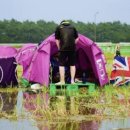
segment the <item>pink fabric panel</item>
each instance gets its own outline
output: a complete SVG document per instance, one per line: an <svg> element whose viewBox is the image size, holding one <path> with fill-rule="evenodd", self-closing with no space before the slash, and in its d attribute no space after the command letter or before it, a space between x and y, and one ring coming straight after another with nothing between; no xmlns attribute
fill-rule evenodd
<svg viewBox="0 0 130 130"><path fill-rule="evenodd" d="M17 49L13 47L9 46L0 46L0 58L2 58L15 57L17 54Z"/></svg>

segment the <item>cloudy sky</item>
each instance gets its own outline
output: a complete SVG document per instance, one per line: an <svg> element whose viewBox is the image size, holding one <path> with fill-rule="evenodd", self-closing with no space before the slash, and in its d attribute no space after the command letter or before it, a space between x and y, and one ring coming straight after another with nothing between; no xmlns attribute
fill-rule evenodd
<svg viewBox="0 0 130 130"><path fill-rule="evenodd" d="M28 20L33 21L42 20L40 19L47 21L53 21L57 23L64 19L70 19L76 22L77 21L81 21L86 23L89 22L97 22L95 23L103 22L107 22L120 21L124 23L130 24L130 0L0 0L0 20L7 19L11 19L13 18L19 21L23 21Z"/></svg>

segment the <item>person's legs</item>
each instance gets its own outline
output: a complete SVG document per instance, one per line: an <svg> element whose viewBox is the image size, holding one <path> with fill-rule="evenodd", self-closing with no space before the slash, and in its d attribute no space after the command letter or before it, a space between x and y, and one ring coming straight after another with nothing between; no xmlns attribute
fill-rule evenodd
<svg viewBox="0 0 130 130"><path fill-rule="evenodd" d="M59 66L60 81L57 83L56 84L56 85L60 85L65 84L65 67L63 66Z"/></svg>
<svg viewBox="0 0 130 130"><path fill-rule="evenodd" d="M71 78L71 84L75 83L75 79L74 81L75 78L76 68L75 66L70 66L70 70Z"/></svg>
<svg viewBox="0 0 130 130"><path fill-rule="evenodd" d="M61 84L65 84L65 67L64 66L60 66L59 68L60 78L60 82Z"/></svg>
<svg viewBox="0 0 130 130"><path fill-rule="evenodd" d="M70 70L71 80L71 84L75 83L75 82L74 78L75 80L76 69L75 65L76 59L76 55L75 51L72 51L68 52L68 62L70 66Z"/></svg>
<svg viewBox="0 0 130 130"><path fill-rule="evenodd" d="M60 78L60 82L56 83L57 85L60 84L58 85L62 84L65 84L65 66L64 68L66 57L66 53L64 52L60 52L59 59L59 65L60 63L59 70Z"/></svg>

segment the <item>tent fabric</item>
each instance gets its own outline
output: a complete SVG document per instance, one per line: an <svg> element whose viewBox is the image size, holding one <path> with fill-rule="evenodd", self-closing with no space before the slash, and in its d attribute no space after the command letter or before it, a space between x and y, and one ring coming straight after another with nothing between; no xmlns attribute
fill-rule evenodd
<svg viewBox="0 0 130 130"><path fill-rule="evenodd" d="M0 58L4 58L15 57L17 54L17 49L14 48L10 46L0 46Z"/></svg>
<svg viewBox="0 0 130 130"><path fill-rule="evenodd" d="M20 64L24 67L29 66L31 62L31 60L34 54L36 49L36 45L34 44L29 43L24 45L23 44L22 49L21 47L18 51L17 57L16 55L16 60L18 64Z"/></svg>
<svg viewBox="0 0 130 130"><path fill-rule="evenodd" d="M130 57L126 57L116 56L113 61L113 65L111 66L113 66L110 77L110 83L111 83L115 86L127 85L130 81Z"/></svg>
<svg viewBox="0 0 130 130"><path fill-rule="evenodd" d="M17 65L16 62L15 57L17 54L17 49L14 48L10 46L1 46L0 49L0 86L3 87L14 86L18 85L17 78L17 74L16 69Z"/></svg>
<svg viewBox="0 0 130 130"><path fill-rule="evenodd" d="M18 63L23 66L23 73L22 77L26 79L31 82L36 82L47 86L49 84L48 79L49 79L49 75L45 75L49 73L49 69L50 68L46 69L50 64L49 60L50 56L50 44L46 44L46 40L42 46L41 48L40 45L38 49L37 45L27 44L29 45L24 45L19 51L17 56L16 57Z"/></svg>
<svg viewBox="0 0 130 130"><path fill-rule="evenodd" d="M16 57L16 60L18 64L22 65L23 69L23 73L22 77L23 77L30 81L29 76L29 68L32 61L32 59L37 48L38 47L34 44L29 44L31 43L27 44L24 45L20 48Z"/></svg>
<svg viewBox="0 0 130 130"><path fill-rule="evenodd" d="M23 60L22 57L16 58L19 62L21 60L20 64L21 63L26 68L23 73L23 78L28 79L26 80L37 82L41 84L42 85L48 86L49 84L49 80L50 64L50 60L54 55L58 53L58 49L56 45L55 38L54 34L53 34L47 38L38 46L30 57L28 56L27 55L27 60L25 60L26 58ZM76 65L76 69L79 70L85 71L91 73L92 70L92 75L96 83L97 83L101 86L106 85L104 84L108 83L108 77L107 75L105 66L106 62L104 58L104 56L101 50L93 41L86 37L80 34L79 35L79 39L77 44L76 45L77 61ZM25 48L25 46L23 46L24 50L28 49L27 45ZM23 64L23 62L28 61L28 64Z"/></svg>

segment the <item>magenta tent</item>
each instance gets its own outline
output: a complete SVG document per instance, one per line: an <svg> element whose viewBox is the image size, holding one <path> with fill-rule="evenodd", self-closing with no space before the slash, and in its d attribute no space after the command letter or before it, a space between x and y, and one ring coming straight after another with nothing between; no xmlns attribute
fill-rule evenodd
<svg viewBox="0 0 130 130"><path fill-rule="evenodd" d="M50 60L54 55L58 53L58 50L56 45L55 38L54 34L53 34L47 38L37 47L36 45L32 45L24 46L22 47L18 54L17 60L24 68L23 74L23 78L27 79L27 80L39 83L42 85L48 86L49 85L50 67ZM79 40L77 44L76 45L76 53L77 57L76 70L79 71L85 71L90 73L92 79L93 77L94 81L94 82L101 86L102 86L108 83L109 82L108 77L105 66L106 63L103 52L102 51L93 41L86 37L80 34L79 35ZM22 54L23 52L24 50L24 54Z"/></svg>
<svg viewBox="0 0 130 130"><path fill-rule="evenodd" d="M17 53L17 49L13 48L15 47L7 46L0 46L0 87L3 87L14 86L18 85L17 78L17 74L16 69L17 65L15 57L16 57Z"/></svg>
<svg viewBox="0 0 130 130"><path fill-rule="evenodd" d="M4 58L15 57L17 54L17 49L13 48L15 47L8 46L2 45L4 46L0 46L0 58Z"/></svg>
<svg viewBox="0 0 130 130"><path fill-rule="evenodd" d="M17 63L23 66L23 77L26 77L26 79L30 80L29 77L30 70L29 69L30 65L33 61L33 56L36 50L36 45L34 44L29 43L24 45L23 46L23 47L19 49L17 54L16 59ZM32 69L31 71L33 71Z"/></svg>

